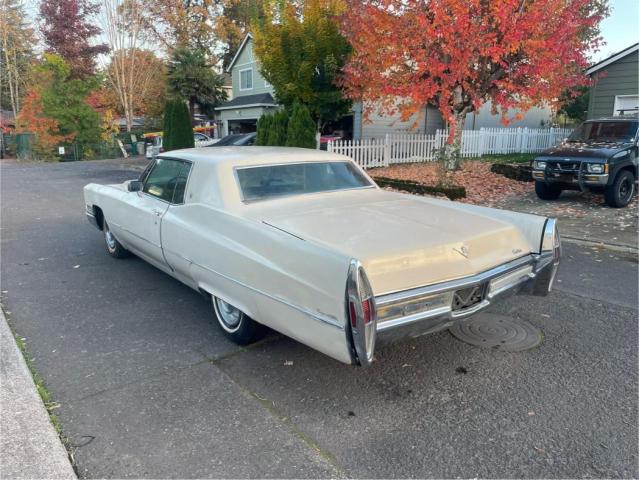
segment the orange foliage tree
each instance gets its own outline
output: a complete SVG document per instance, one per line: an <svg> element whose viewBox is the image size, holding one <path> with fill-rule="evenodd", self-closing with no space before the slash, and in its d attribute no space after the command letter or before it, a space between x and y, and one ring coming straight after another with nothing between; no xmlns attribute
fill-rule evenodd
<svg viewBox="0 0 639 480"><path fill-rule="evenodd" d="M22 108L16 120L16 131L19 133L29 132L34 134L36 139L36 145L39 150L40 155L44 157L51 156L53 147L62 143L73 140L74 134L65 135L60 132L58 121L52 118L47 117L44 113L41 88L37 86L31 86L28 89L23 100Z"/></svg>
<svg viewBox="0 0 639 480"><path fill-rule="evenodd" d="M351 98L378 102L382 111L400 109L405 119L428 104L436 105L450 125L450 135L443 152L446 168L450 170L458 168L462 129L467 114L477 110L488 100L492 101L493 114L500 113L505 124L508 120L508 110L514 108L524 111L535 105L555 102L566 88L587 83L582 70L587 66L587 53L599 45L598 23L607 13L606 3L601 0L348 0L349 6L342 18L342 31L355 50L344 70L342 84Z"/></svg>

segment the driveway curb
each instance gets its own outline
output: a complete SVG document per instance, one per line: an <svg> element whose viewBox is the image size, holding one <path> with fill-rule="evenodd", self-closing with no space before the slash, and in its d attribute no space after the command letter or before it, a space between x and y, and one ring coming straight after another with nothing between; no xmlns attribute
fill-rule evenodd
<svg viewBox="0 0 639 480"><path fill-rule="evenodd" d="M44 478L73 479L77 478L69 460L67 452L49 419L48 413L38 393L31 374L13 336L3 312L0 309L0 406L2 413L0 417L0 430L2 438L0 444L0 477L4 479L31 478Z"/></svg>
<svg viewBox="0 0 639 480"><path fill-rule="evenodd" d="M636 247L628 245L610 243L597 241L587 240L580 238L568 236L562 234L561 237L562 241L579 245L602 248L608 250L620 252L636 254L639 253L639 249Z"/></svg>

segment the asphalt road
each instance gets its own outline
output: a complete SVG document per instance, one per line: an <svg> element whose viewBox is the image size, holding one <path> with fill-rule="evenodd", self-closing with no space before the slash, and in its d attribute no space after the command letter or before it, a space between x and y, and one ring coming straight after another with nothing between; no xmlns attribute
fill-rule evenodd
<svg viewBox="0 0 639 480"><path fill-rule="evenodd" d="M528 320L546 333L542 346L521 354L474 348L443 332L387 347L378 353L378 360L369 370L343 365L293 341L275 334L244 350L227 341L212 322L210 309L203 297L138 259L114 260L105 253L102 236L85 220L82 193L83 184L119 182L135 176L121 160L67 164L1 164L1 274L3 297L14 329L22 336L59 409L64 434L71 440L80 475L87 477L495 477L639 477L637 449L638 441L637 256L566 244L557 287L547 298L513 297L499 311Z"/></svg>

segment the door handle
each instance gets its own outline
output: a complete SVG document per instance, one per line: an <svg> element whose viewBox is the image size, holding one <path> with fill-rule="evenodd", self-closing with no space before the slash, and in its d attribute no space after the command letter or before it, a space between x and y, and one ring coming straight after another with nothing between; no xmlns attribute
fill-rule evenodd
<svg viewBox="0 0 639 480"><path fill-rule="evenodd" d="M161 216L164 212L163 210L155 209L154 210L153 208L152 213L157 216Z"/></svg>

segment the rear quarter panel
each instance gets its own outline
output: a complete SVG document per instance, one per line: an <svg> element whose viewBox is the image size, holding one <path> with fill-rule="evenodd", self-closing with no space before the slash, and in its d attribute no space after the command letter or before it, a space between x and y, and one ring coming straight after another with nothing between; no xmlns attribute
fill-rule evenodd
<svg viewBox="0 0 639 480"><path fill-rule="evenodd" d="M351 363L351 358L345 330L345 287L350 259L344 256L305 241L255 220L250 220L204 204L188 204L170 207L162 222L162 239L167 260L179 274L191 277L198 288L233 304L261 323L345 363Z"/></svg>

